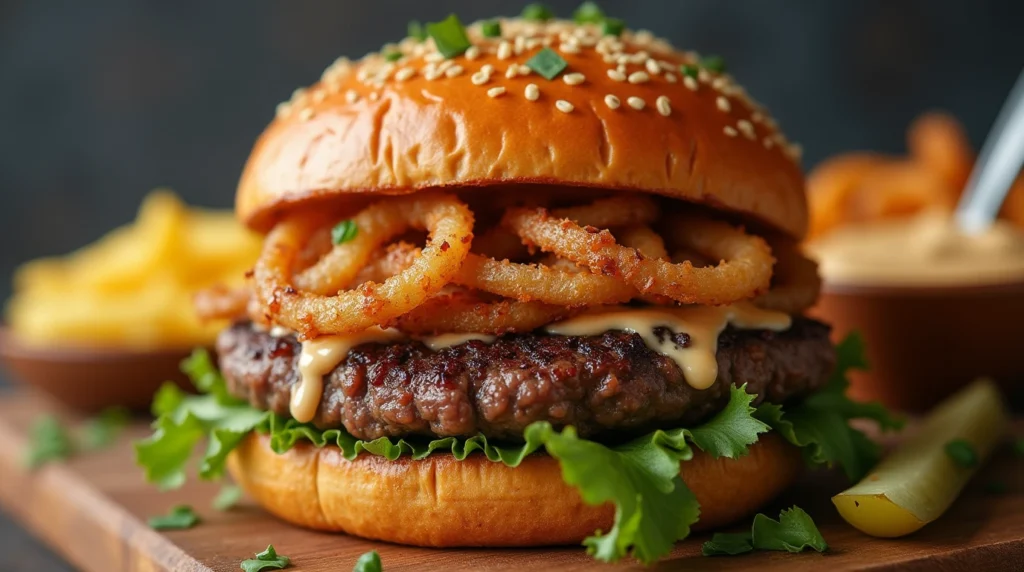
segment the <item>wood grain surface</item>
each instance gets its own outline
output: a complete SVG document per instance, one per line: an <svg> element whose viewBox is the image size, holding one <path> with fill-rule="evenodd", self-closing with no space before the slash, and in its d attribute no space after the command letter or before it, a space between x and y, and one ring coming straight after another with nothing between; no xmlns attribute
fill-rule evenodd
<svg viewBox="0 0 1024 572"><path fill-rule="evenodd" d="M884 540L869 538L841 522L828 497L842 488L842 481L828 473L810 474L764 513L777 518L779 508L798 503L813 516L830 546L828 553L793 554L766 552L734 557L701 557L700 545L708 536L697 536L679 544L671 557L648 569L631 562L603 566L588 558L581 548L502 550L440 550L413 548L297 529L274 519L247 500L229 512L218 512L209 507L219 485L191 481L181 490L161 494L145 483L134 461L130 440L148 432L142 420L123 435L115 446L28 473L21 463L28 445L27 430L32 420L43 413L59 413L72 424L76 419L39 397L23 393L0 394L0 501L13 516L79 568L92 571L133 570L238 571L240 562L273 543L280 553L292 557L294 571L349 571L360 554L373 549L380 551L386 571L415 570L698 570L835 571L844 570L1001 571L1024 570L1024 461L1004 447L983 470L944 517L908 539ZM145 522L148 516L166 513L172 505L190 503L204 520L192 529L162 533L149 529ZM998 480L1010 487L1004 495L986 494L984 483ZM1017 422L1018 435L1024 425Z"/></svg>

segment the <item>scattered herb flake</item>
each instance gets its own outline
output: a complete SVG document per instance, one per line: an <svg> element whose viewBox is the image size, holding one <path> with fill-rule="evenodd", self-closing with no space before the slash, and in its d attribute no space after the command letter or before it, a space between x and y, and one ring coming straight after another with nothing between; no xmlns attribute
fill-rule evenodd
<svg viewBox="0 0 1024 572"><path fill-rule="evenodd" d="M691 64L683 64L679 67L683 75L696 79L698 78L699 69L698 66Z"/></svg>
<svg viewBox="0 0 1024 572"><path fill-rule="evenodd" d="M482 23L482 33L484 37L492 38L501 37L502 31L500 21L496 19L492 19Z"/></svg>
<svg viewBox="0 0 1024 572"><path fill-rule="evenodd" d="M553 19L555 15L549 7L542 3L532 3L523 8L521 15L522 19L537 21L547 21Z"/></svg>
<svg viewBox="0 0 1024 572"><path fill-rule="evenodd" d="M753 546L752 535L749 531L744 533L715 533L711 539L703 543L702 548L702 556L735 555L747 553L753 551Z"/></svg>
<svg viewBox="0 0 1024 572"><path fill-rule="evenodd" d="M156 530L187 529L196 525L199 521L198 517L190 506L186 505L177 505L171 509L170 513L166 515L151 517L148 521L149 526Z"/></svg>
<svg viewBox="0 0 1024 572"><path fill-rule="evenodd" d="M581 4L573 13L573 18L576 23L601 23L604 19L604 14L600 7L595 2L587 1Z"/></svg>
<svg viewBox="0 0 1024 572"><path fill-rule="evenodd" d="M545 47L526 62L526 66L543 77L548 80L552 80L560 74L567 66L567 62L556 52L548 47Z"/></svg>
<svg viewBox="0 0 1024 572"><path fill-rule="evenodd" d="M353 572L382 572L382 563L378 552L374 550L361 555L357 561L353 569Z"/></svg>
<svg viewBox="0 0 1024 572"><path fill-rule="evenodd" d="M752 543L754 548L761 550L767 550L793 552L801 552L807 548L811 548L819 552L823 552L829 547L809 515L797 506L781 511L779 522L759 513L755 516L752 527Z"/></svg>
<svg viewBox="0 0 1024 572"><path fill-rule="evenodd" d="M712 72L719 73L724 73L726 70L726 65L725 60L720 56L714 55L701 59L700 66Z"/></svg>
<svg viewBox="0 0 1024 572"><path fill-rule="evenodd" d="M237 485L229 484L225 484L211 503L216 510L223 511L229 510L236 505L243 495L243 489Z"/></svg>
<svg viewBox="0 0 1024 572"><path fill-rule="evenodd" d="M336 224L332 229L331 235L333 244L338 245L351 241L358 235L358 227L354 220L349 219Z"/></svg>
<svg viewBox="0 0 1024 572"><path fill-rule="evenodd" d="M601 23L601 27L602 35L609 36L620 36L625 29L625 24L622 19L614 18L604 18Z"/></svg>
<svg viewBox="0 0 1024 572"><path fill-rule="evenodd" d="M30 447L24 461L26 466L32 470L50 462L64 460L70 457L74 452L73 443L66 429L56 417L51 415L47 415L34 420L30 430Z"/></svg>
<svg viewBox="0 0 1024 572"><path fill-rule="evenodd" d="M402 52L396 50L388 52L384 56L385 60L389 62L395 62L401 59L403 56Z"/></svg>
<svg viewBox="0 0 1024 572"><path fill-rule="evenodd" d="M427 33L422 24L422 23L416 20L408 21L407 28L407 36L422 42L427 39Z"/></svg>
<svg viewBox="0 0 1024 572"><path fill-rule="evenodd" d="M444 57L449 59L464 53L471 45L461 21L455 14L450 14L446 19L439 22L426 24L426 32L433 39L438 50Z"/></svg>
<svg viewBox="0 0 1024 572"><path fill-rule="evenodd" d="M959 439L955 439L945 444L945 452L953 461L957 465L964 468L975 468L978 464L978 457L973 445L965 440Z"/></svg>
<svg viewBox="0 0 1024 572"><path fill-rule="evenodd" d="M267 549L262 552L256 554L254 559L243 560L240 564L240 568L245 572L259 572L263 570L276 569L282 569L290 566L290 558L282 555L278 555L273 546L274 545L268 545Z"/></svg>
<svg viewBox="0 0 1024 572"><path fill-rule="evenodd" d="M111 407L103 411L96 417L88 421L83 429L82 440L83 448L91 450L100 449L113 444L119 434L127 425L130 419L130 414L127 409L120 407Z"/></svg>

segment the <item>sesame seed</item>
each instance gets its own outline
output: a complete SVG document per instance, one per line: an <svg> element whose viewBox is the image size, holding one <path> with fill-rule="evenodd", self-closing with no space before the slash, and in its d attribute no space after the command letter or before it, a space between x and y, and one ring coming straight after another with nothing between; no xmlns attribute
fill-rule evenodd
<svg viewBox="0 0 1024 572"><path fill-rule="evenodd" d="M432 52L424 55L424 60L430 63L437 63L441 62L445 60L444 56L438 52Z"/></svg>
<svg viewBox="0 0 1024 572"><path fill-rule="evenodd" d="M766 136L763 140L763 146L767 149L772 149L774 145L774 143L772 139Z"/></svg>
<svg viewBox="0 0 1024 572"><path fill-rule="evenodd" d="M512 46L506 41L504 40L499 44L497 52L497 56L499 60L504 60L509 58L512 54Z"/></svg>
<svg viewBox="0 0 1024 572"><path fill-rule="evenodd" d="M559 47L559 51L564 53L571 54L576 54L580 53L580 49L578 45L574 44L566 43L562 43Z"/></svg>
<svg viewBox="0 0 1024 572"><path fill-rule="evenodd" d="M306 95L306 88L301 87L294 90L291 97L292 102L298 101Z"/></svg>
<svg viewBox="0 0 1024 572"><path fill-rule="evenodd" d="M731 126L725 126L723 130L726 135L730 137L734 137L738 134L736 130L736 129Z"/></svg>
<svg viewBox="0 0 1024 572"><path fill-rule="evenodd" d="M462 66L458 65L453 65L444 72L447 77L452 78L462 74L464 70Z"/></svg>
<svg viewBox="0 0 1024 572"><path fill-rule="evenodd" d="M350 89L345 92L345 99L347 103L352 104L358 101L360 95L354 90Z"/></svg>
<svg viewBox="0 0 1024 572"><path fill-rule="evenodd" d="M697 81L693 78L689 76L683 76L683 82L686 87L692 91L697 91L698 87Z"/></svg>
<svg viewBox="0 0 1024 572"><path fill-rule="evenodd" d="M299 113L299 119L303 121L307 121L311 119L314 115L314 110L309 107L302 109Z"/></svg>
<svg viewBox="0 0 1024 572"><path fill-rule="evenodd" d="M447 71L451 67L455 64L450 60L446 60L437 64L437 70L439 73L443 73Z"/></svg>
<svg viewBox="0 0 1024 572"><path fill-rule="evenodd" d="M669 116L671 113L671 107L669 98L663 95L656 98L656 107L660 114L664 116Z"/></svg>
<svg viewBox="0 0 1024 572"><path fill-rule="evenodd" d="M627 99L627 104L631 107L636 110L642 110L646 106L645 102L642 98L633 96Z"/></svg>
<svg viewBox="0 0 1024 572"><path fill-rule="evenodd" d="M712 87L718 90L723 90L727 88L729 84L726 78L721 76L714 79L711 83Z"/></svg>
<svg viewBox="0 0 1024 572"><path fill-rule="evenodd" d="M509 79L513 78L517 76L517 72L518 64L514 63L511 63L505 73L505 77Z"/></svg>
<svg viewBox="0 0 1024 572"><path fill-rule="evenodd" d="M577 38L581 38L587 35L587 31L585 28L579 27L574 30L573 31L573 35Z"/></svg>
<svg viewBox="0 0 1024 572"><path fill-rule="evenodd" d="M606 71L609 78L615 81L620 82L626 81L626 76L620 71L616 69L610 69Z"/></svg>
<svg viewBox="0 0 1024 572"><path fill-rule="evenodd" d="M569 113L574 110L574 106L569 102L565 100L557 100L555 104L556 108L560 111L565 113Z"/></svg>
<svg viewBox="0 0 1024 572"><path fill-rule="evenodd" d="M502 95L506 92L506 87L497 86L487 90L487 95L492 98L498 97Z"/></svg>
<svg viewBox="0 0 1024 572"><path fill-rule="evenodd" d="M369 99L372 101L377 101L381 95L377 92L371 92L369 95Z"/></svg>
<svg viewBox="0 0 1024 572"><path fill-rule="evenodd" d="M325 98L327 94L326 90L321 89L314 92L311 98L314 103L321 103Z"/></svg>
<svg viewBox="0 0 1024 572"><path fill-rule="evenodd" d="M526 76L531 75L532 71L528 66L524 65L519 65L518 68L518 75L521 76Z"/></svg>
<svg viewBox="0 0 1024 572"><path fill-rule="evenodd" d="M423 69L423 75L426 80L431 81L438 79L443 74L434 68Z"/></svg>
<svg viewBox="0 0 1024 572"><path fill-rule="evenodd" d="M486 64L480 68L480 72L485 73L490 76L494 71L494 66L491 64Z"/></svg>
<svg viewBox="0 0 1024 572"><path fill-rule="evenodd" d="M359 82L365 82L369 75L369 70L365 68L361 68L357 73L356 77Z"/></svg>
<svg viewBox="0 0 1024 572"><path fill-rule="evenodd" d="M620 65L624 65L630 63L631 59L629 55L625 54L620 54L617 59L617 61Z"/></svg>
<svg viewBox="0 0 1024 572"><path fill-rule="evenodd" d="M698 70L698 80L703 83L709 83L711 80L711 75L704 69L702 68Z"/></svg>
<svg viewBox="0 0 1024 572"><path fill-rule="evenodd" d="M478 58L480 54L480 48L474 45L468 48L465 53L465 57L470 60L474 60Z"/></svg>
<svg viewBox="0 0 1024 572"><path fill-rule="evenodd" d="M563 81L568 85L577 85L582 83L586 80L584 74L580 73L571 73L563 76Z"/></svg>
<svg viewBox="0 0 1024 572"><path fill-rule="evenodd" d="M412 68L404 68L396 72L394 77L398 81L405 81L411 78L416 72L416 70Z"/></svg>
<svg viewBox="0 0 1024 572"><path fill-rule="evenodd" d="M649 74L653 75L657 75L660 73L661 69L656 60L652 59L646 59L645 66Z"/></svg>
<svg viewBox="0 0 1024 572"><path fill-rule="evenodd" d="M617 57L613 54L605 54L602 58L603 62L611 64L616 62Z"/></svg>
<svg viewBox="0 0 1024 572"><path fill-rule="evenodd" d="M526 37L519 35L514 38L514 53L519 56L525 49Z"/></svg>
<svg viewBox="0 0 1024 572"><path fill-rule="evenodd" d="M760 123L764 120L764 116L761 112L755 111L751 116L751 120L756 123Z"/></svg>
<svg viewBox="0 0 1024 572"><path fill-rule="evenodd" d="M664 60L658 60L657 62L661 69L666 72L673 71L677 66L671 62Z"/></svg>
<svg viewBox="0 0 1024 572"><path fill-rule="evenodd" d="M731 110L731 106L728 99L723 96L718 96L716 99L716 104L719 110L727 113Z"/></svg>
<svg viewBox="0 0 1024 572"><path fill-rule="evenodd" d="M276 106L275 113L276 117L285 117L290 114L291 108L291 104L288 102L281 102Z"/></svg>
<svg viewBox="0 0 1024 572"><path fill-rule="evenodd" d="M540 93L539 88L536 84L530 83L525 87L524 94L526 99L530 101L536 101L539 97Z"/></svg>
<svg viewBox="0 0 1024 572"><path fill-rule="evenodd" d="M471 82L475 85L482 85L486 83L490 80L490 76L482 71L474 73L471 77Z"/></svg>
<svg viewBox="0 0 1024 572"><path fill-rule="evenodd" d="M737 122L737 126L742 133L748 138L752 140L756 139L756 134L753 126L751 122L747 120L740 120Z"/></svg>
<svg viewBox="0 0 1024 572"><path fill-rule="evenodd" d="M665 78L667 82L671 83L675 83L677 82L677 78L674 74L669 72L665 74Z"/></svg>
<svg viewBox="0 0 1024 572"><path fill-rule="evenodd" d="M634 84L638 84L647 82L650 78L646 72L640 71L631 73L628 77L629 83Z"/></svg>
<svg viewBox="0 0 1024 572"><path fill-rule="evenodd" d="M787 147L786 151L790 158L794 160L798 160L802 157L803 151L803 147L799 144L793 144Z"/></svg>
<svg viewBox="0 0 1024 572"><path fill-rule="evenodd" d="M607 107L614 110L619 108L621 103L617 96L609 94L604 97L604 101Z"/></svg>

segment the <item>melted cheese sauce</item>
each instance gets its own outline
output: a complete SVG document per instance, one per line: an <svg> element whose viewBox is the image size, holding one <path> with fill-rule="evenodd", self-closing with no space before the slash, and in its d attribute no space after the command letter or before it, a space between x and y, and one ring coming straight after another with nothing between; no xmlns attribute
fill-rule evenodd
<svg viewBox="0 0 1024 572"><path fill-rule="evenodd" d="M759 309L748 302L728 306L712 307L705 306L675 307L625 308L600 311L583 315L550 325L545 329L548 333L566 336L593 336L612 330L624 331L638 334L650 349L674 361L682 371L688 384L696 389L703 390L711 386L717 378L718 370L716 357L718 336L729 325L744 329L765 329L779 331L789 329L792 319L784 313ZM685 348L675 343L671 336L657 335L658 328L666 328L674 333L686 333L691 343Z"/></svg>
<svg viewBox="0 0 1024 572"><path fill-rule="evenodd" d="M487 344L493 343L497 337L493 335L472 333L451 333L419 338L421 342L435 352L471 341L481 341Z"/></svg>
<svg viewBox="0 0 1024 572"><path fill-rule="evenodd" d="M903 285L907 286L996 284L1024 280L1024 233L1006 221L998 220L982 232L969 235L961 231L947 212L925 212L911 217L873 222L839 228L807 245L807 252L819 261L821 274L829 283L859 285Z"/></svg>

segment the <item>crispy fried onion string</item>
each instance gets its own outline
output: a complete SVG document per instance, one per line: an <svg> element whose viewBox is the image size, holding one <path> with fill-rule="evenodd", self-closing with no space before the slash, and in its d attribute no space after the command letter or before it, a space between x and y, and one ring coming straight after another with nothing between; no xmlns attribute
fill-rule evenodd
<svg viewBox="0 0 1024 572"><path fill-rule="evenodd" d="M574 311L568 308L537 302L523 302L512 300L488 301L482 299L478 294L461 290L456 290L433 297L411 312L392 321L389 325L411 334L428 335L439 333L484 333L495 334L528 332L572 315Z"/></svg>
<svg viewBox="0 0 1024 572"><path fill-rule="evenodd" d="M503 223L517 232L523 239L547 252L552 252L604 275L620 277L645 294L658 294L682 303L718 305L739 301L767 290L771 278L773 261L769 247L764 240L724 223L692 216L677 216L670 226L672 237L679 244L721 261L716 267L696 268L687 261L677 264L661 259L649 258L636 249L618 244L610 232L589 227L585 228L569 219L559 219L543 208L515 208L507 210Z"/></svg>
<svg viewBox="0 0 1024 572"><path fill-rule="evenodd" d="M771 289L753 300L757 306L794 315L802 312L812 306L818 300L821 284L816 263L802 255L798 245L790 239L772 239L771 244L772 252L777 260L774 270Z"/></svg>
<svg viewBox="0 0 1024 572"><path fill-rule="evenodd" d="M410 312L449 283L465 259L472 239L473 215L467 207L451 195L417 195L381 201L360 212L355 219L359 229L357 236L349 242L339 245L299 276L291 275L298 254L317 227L309 217L293 217L278 224L267 237L263 252L255 268L256 294L263 308L275 322L310 337L323 333L343 334L359 332ZM323 294L353 280L374 251L389 239L411 227L430 231L427 243L413 263L399 273L381 282L367 282L354 289L333 294Z"/></svg>

